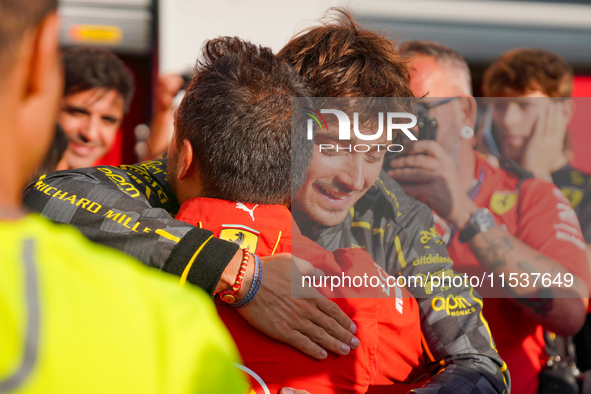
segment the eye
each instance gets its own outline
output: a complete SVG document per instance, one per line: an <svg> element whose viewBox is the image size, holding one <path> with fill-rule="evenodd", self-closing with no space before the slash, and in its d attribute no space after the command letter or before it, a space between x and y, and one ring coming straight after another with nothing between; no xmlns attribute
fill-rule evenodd
<svg viewBox="0 0 591 394"><path fill-rule="evenodd" d="M334 156L341 155L345 153L347 153L340 150L335 149L337 148L332 148L322 147L321 149L319 145L320 152L325 155L328 156Z"/></svg>
<svg viewBox="0 0 591 394"><path fill-rule="evenodd" d="M370 163L375 163L379 162L383 159L384 155L383 153L373 152L371 152L365 155L365 157L367 162Z"/></svg>
<svg viewBox="0 0 591 394"><path fill-rule="evenodd" d="M108 124L113 125L117 123L118 119L108 116L104 116L106 117L102 117L103 121Z"/></svg>
<svg viewBox="0 0 591 394"><path fill-rule="evenodd" d="M87 113L85 110L78 108L68 108L67 107L66 112L71 115L78 116L87 115Z"/></svg>

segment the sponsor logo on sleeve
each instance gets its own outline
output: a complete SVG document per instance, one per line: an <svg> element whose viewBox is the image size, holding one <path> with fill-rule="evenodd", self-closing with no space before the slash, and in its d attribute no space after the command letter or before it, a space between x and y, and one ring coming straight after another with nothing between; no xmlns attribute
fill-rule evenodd
<svg viewBox="0 0 591 394"><path fill-rule="evenodd" d="M434 228L436 227L432 227L428 229L430 230L419 231L421 236L420 241L424 246L425 249L429 249L431 246L426 244L433 239L435 243L441 244L444 244L445 242L442 237L440 233Z"/></svg>
<svg viewBox="0 0 591 394"><path fill-rule="evenodd" d="M468 315L476 311L475 307L464 297L460 296L448 295L447 297L439 296L433 298L432 302L432 306L435 311L440 311L444 310L448 315L453 316L461 316Z"/></svg>
<svg viewBox="0 0 591 394"><path fill-rule="evenodd" d="M582 250L586 250L586 246L584 242L578 237L574 235L565 232L559 231L558 230L555 234L556 239L566 241L572 243L580 249Z"/></svg>
<svg viewBox="0 0 591 394"><path fill-rule="evenodd" d="M559 211L558 214L559 219L563 222L571 224L578 227L580 226L578 219L574 210L569 204L557 203L555 208Z"/></svg>
<svg viewBox="0 0 591 394"><path fill-rule="evenodd" d="M554 188L552 189L555 197L565 203L570 203L568 199L565 195L560 189Z"/></svg>
<svg viewBox="0 0 591 394"><path fill-rule="evenodd" d="M450 257L446 256L440 256L438 252L437 254L433 255L421 256L413 261L413 266L433 264L438 264L453 263Z"/></svg>

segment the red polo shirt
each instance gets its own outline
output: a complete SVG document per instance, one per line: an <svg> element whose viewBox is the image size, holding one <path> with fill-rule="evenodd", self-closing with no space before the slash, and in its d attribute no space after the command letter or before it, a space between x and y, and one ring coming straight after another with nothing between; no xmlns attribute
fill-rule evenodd
<svg viewBox="0 0 591 394"><path fill-rule="evenodd" d="M245 364L253 378L253 388L257 394L266 393L259 380L273 393L286 386L304 389L314 394L331 393L363 393L399 382L411 382L425 371L419 366L423 359L422 354L420 319L416 300L404 289L391 289L391 298L336 298L332 300L356 323L361 346L346 356L329 355L326 360L319 361L305 355L294 348L270 338L247 323L236 310L226 305L218 305L218 311L237 344ZM213 231L219 237L239 243L260 256L289 252L293 249L296 255L309 261L327 274L345 273L349 275L383 275L368 253L360 249L342 249L332 253L323 249L299 233L287 208L279 205L267 205L245 204L210 198L194 198L183 203L176 218ZM374 295L381 296L383 291L380 287Z"/></svg>

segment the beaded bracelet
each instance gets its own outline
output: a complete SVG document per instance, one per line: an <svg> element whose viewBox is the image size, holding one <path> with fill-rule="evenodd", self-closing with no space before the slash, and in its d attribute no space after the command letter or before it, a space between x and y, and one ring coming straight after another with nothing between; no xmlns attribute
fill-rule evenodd
<svg viewBox="0 0 591 394"><path fill-rule="evenodd" d="M248 249L244 247L243 252L243 257L241 265L234 284L230 290L227 290L220 293L219 294L220 299L228 304L232 304L236 302L236 293L240 290L241 286L246 270L250 257L250 253Z"/></svg>
<svg viewBox="0 0 591 394"><path fill-rule="evenodd" d="M254 255L256 263L255 268L254 278L248 293L242 300L231 305L235 308L239 308L243 307L249 303L254 297L257 293L260 287L262 281L263 271L262 263L260 259L257 255Z"/></svg>

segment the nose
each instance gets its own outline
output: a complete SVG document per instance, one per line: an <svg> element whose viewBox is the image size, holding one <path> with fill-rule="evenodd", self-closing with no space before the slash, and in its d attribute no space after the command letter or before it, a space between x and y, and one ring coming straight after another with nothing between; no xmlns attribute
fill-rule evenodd
<svg viewBox="0 0 591 394"><path fill-rule="evenodd" d="M100 122L101 121L100 117L90 116L84 122L80 130L80 135L84 142L89 142L95 140L99 134Z"/></svg>
<svg viewBox="0 0 591 394"><path fill-rule="evenodd" d="M508 102L501 106L500 111L501 111L499 119L501 123L501 125L505 128L513 127L517 125L521 122L521 116L520 109L518 104L514 102Z"/></svg>
<svg viewBox="0 0 591 394"><path fill-rule="evenodd" d="M365 188L364 167L364 159L362 154L350 154L346 164L342 166L337 178L342 185L352 191L361 191Z"/></svg>

